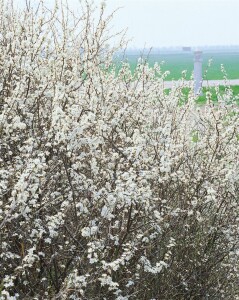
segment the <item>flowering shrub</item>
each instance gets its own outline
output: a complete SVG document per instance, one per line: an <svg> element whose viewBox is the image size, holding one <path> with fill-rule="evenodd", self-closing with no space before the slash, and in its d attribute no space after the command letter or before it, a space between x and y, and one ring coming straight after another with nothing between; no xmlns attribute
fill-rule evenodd
<svg viewBox="0 0 239 300"><path fill-rule="evenodd" d="M182 102L182 90L175 87L167 96L164 92L163 82L164 76L157 65L152 69L140 60L135 74L131 74L129 66L125 63L116 77L112 63L112 55L116 49L109 49L107 44L111 34L107 29L111 17L104 17L104 5L99 9L98 20L93 20L96 16L91 5L82 6L82 15L78 17L66 7L59 6L50 11L41 4L36 8L27 7L22 14L1 0L0 23L0 141L1 145L0 222L0 299L223 299L238 299L238 232L239 126L238 109L229 92L214 107L207 93L207 104L202 108L195 105L194 96L190 95Z"/></svg>

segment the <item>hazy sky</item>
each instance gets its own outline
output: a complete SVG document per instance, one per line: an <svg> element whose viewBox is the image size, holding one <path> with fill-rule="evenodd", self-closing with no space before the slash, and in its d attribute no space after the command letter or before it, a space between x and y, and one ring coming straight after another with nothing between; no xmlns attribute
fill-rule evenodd
<svg viewBox="0 0 239 300"><path fill-rule="evenodd" d="M128 35L134 38L132 45L143 47L146 42L146 46L163 46L186 45L192 46L203 45L226 45L230 44L239 45L239 0L108 0L108 9L119 6L123 7L117 14L114 20L114 24L116 28L121 28L128 27Z"/></svg>
<svg viewBox="0 0 239 300"><path fill-rule="evenodd" d="M239 0L105 0L107 7L107 13L118 7L122 7L117 13L112 23L114 30L128 28L127 36L134 39L128 46L135 47L152 47L175 46L179 45L188 46L217 45L239 45ZM79 0L67 0L76 10L79 5L77 4ZM23 0L16 0L16 2L26 2ZM100 3L100 0L95 0L95 3ZM49 3L54 1L48 0Z"/></svg>

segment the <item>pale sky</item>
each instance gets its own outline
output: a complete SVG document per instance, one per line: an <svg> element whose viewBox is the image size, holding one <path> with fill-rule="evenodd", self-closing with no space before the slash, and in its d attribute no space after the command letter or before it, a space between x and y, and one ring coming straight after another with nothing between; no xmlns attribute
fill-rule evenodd
<svg viewBox="0 0 239 300"><path fill-rule="evenodd" d="M145 47L184 46L223 45L239 45L239 0L105 0L108 13L118 7L122 7L115 16L112 22L112 26L116 32L121 29L128 28L127 37L133 39L128 46L133 47ZM68 0L69 4L77 10L79 0ZM14 0L14 2L25 2L25 0ZM100 3L100 0L95 0L95 3ZM48 0L49 3L54 1Z"/></svg>
<svg viewBox="0 0 239 300"><path fill-rule="evenodd" d="M214 45L231 45L229 44L239 45L239 0L107 0L109 11L114 7L121 6L123 7L116 15L114 22L116 28L121 28L128 27L128 36L134 38L132 45L139 47L143 47L145 43L148 47L154 46L155 47L186 45L191 46Z"/></svg>

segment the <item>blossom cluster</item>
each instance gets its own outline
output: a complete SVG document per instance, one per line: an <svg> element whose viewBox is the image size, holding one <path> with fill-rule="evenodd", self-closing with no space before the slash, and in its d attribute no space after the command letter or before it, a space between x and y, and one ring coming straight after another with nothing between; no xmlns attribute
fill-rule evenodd
<svg viewBox="0 0 239 300"><path fill-rule="evenodd" d="M112 16L104 16L105 4L96 11L89 3L82 7L82 15L77 16L68 8L57 4L50 12L41 1L37 8L28 7L20 12L5 1L1 0L0 15L0 205L0 299L237 299L239 294L238 285L238 249L239 141L239 109L229 92L214 105L209 95L203 108L196 105L193 93L188 95L186 101L182 88L173 87L168 95L164 90L165 75L158 64L151 69L144 60L139 60L136 70L132 75L128 63L123 63L118 73L113 63L113 54L116 48L108 48L108 42L112 35L108 28ZM118 48L124 45L121 39Z"/></svg>

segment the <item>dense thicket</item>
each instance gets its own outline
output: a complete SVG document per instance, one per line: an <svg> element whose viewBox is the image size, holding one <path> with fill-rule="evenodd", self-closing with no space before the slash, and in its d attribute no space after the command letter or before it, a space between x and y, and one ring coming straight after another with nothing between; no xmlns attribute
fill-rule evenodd
<svg viewBox="0 0 239 300"><path fill-rule="evenodd" d="M107 45L110 35L107 27L111 18L104 17L104 5L94 13L91 5L87 4L81 8L81 17L77 16L66 7L57 5L50 11L41 4L36 8L27 7L22 14L5 1L1 0L0 13L0 202L0 299L189 299L238 299L238 230L239 128L238 109L229 91L214 106L207 93L207 102L202 108L195 105L194 96L190 95L184 100L181 88L175 88L166 96L163 87L164 75L157 64L152 70L143 61L139 62L135 74L131 74L128 65L124 63L117 77L112 66L112 51Z"/></svg>

